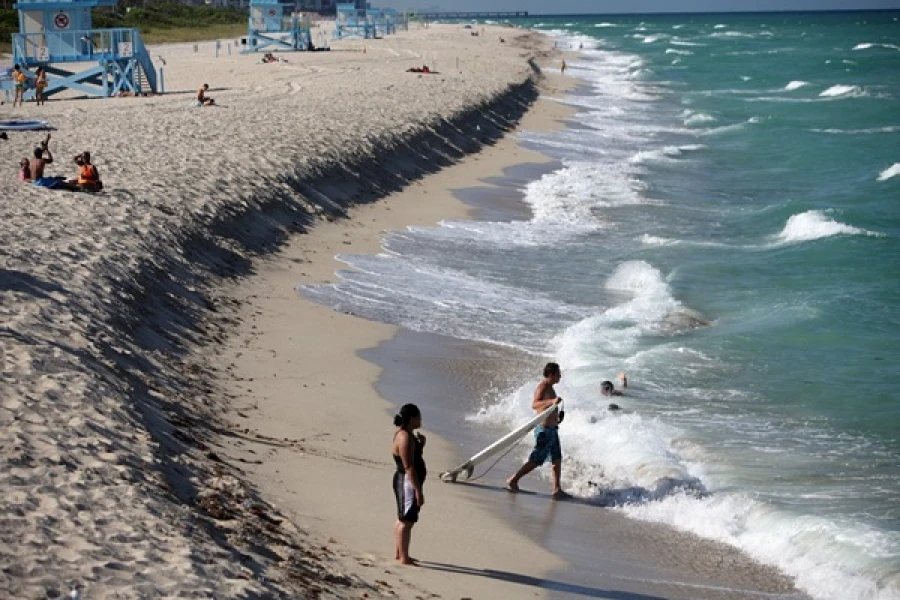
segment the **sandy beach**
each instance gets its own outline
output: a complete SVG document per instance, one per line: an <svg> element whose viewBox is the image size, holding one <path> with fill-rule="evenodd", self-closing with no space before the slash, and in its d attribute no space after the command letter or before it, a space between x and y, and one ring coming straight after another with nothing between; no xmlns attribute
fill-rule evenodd
<svg viewBox="0 0 900 600"><path fill-rule="evenodd" d="M21 185L15 176L19 157L28 155L42 133L10 133L0 163L2 262L0 266L2 388L0 399L0 450L7 466L0 475L0 596L15 598L56 598L77 590L83 598L193 597L474 598L554 597L556 593L628 599L795 597L790 582L729 549L576 504L555 508L568 520L590 519L617 556L585 583L562 576L572 566L498 511L498 495L473 486L446 486L430 478L422 522L413 533L413 552L426 568L397 568L391 557L390 420L398 405L415 397L380 398L373 387L383 370L358 354L395 338L396 328L337 313L302 298L295 286L333 280L337 253L378 253L383 232L472 214L450 191L472 186L511 165L547 161L504 135L517 126L531 130L559 126L568 109L552 101L573 83L540 73L558 65L545 39L535 33L488 27L478 38L457 26L431 26L376 41L332 43L333 52L285 54L286 62L259 65L257 55L215 54L213 43L151 48L165 63L167 95L145 98L51 100L45 107L0 108L3 117L43 118L53 125L51 174L75 174L70 156L90 149L106 188L96 195L46 191ZM426 454L433 473L458 460L461 449L441 436L430 434ZM205 80L218 107L191 108L194 90ZM425 63L439 74L406 73Z"/></svg>

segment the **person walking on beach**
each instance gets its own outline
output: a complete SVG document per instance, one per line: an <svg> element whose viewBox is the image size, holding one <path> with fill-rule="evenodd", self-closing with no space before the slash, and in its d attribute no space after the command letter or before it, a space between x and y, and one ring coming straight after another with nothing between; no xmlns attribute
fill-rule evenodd
<svg viewBox="0 0 900 600"><path fill-rule="evenodd" d="M567 67L565 59L561 61L560 72L562 74L564 74Z"/></svg>
<svg viewBox="0 0 900 600"><path fill-rule="evenodd" d="M393 439L392 452L396 467L393 477L393 487L397 508L397 520L394 527L395 539L395 559L402 564L415 566L416 562L409 554L412 527L418 520L420 510L425 501L422 488L427 472L423 456L423 451L426 440L424 435L415 432L422 424L420 409L414 404L405 404L394 418L394 425L398 427Z"/></svg>
<svg viewBox="0 0 900 600"><path fill-rule="evenodd" d="M515 492L519 491L518 483L521 478L543 464L549 456L552 467L552 498L557 499L563 499L571 496L561 489L560 480L562 453L558 433L558 429L560 421L560 410L553 412L540 423L535 429L535 446L528 459L506 482L506 486L509 491ZM539 383L534 393L532 407L539 414L554 405L559 405L564 400L557 396L553 386L561 381L561 369L557 363L551 362L544 367L543 378Z"/></svg>

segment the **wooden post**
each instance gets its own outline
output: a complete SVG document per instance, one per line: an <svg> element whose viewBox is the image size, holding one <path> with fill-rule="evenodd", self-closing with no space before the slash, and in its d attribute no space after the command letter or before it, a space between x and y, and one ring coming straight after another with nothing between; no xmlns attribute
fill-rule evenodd
<svg viewBox="0 0 900 600"><path fill-rule="evenodd" d="M158 69L159 75L159 80L160 94L165 93L164 72L163 66Z"/></svg>

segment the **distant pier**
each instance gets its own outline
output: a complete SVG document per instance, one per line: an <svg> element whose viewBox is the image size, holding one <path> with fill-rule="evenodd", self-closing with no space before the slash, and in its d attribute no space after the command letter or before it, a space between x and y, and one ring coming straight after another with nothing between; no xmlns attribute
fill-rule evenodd
<svg viewBox="0 0 900 600"><path fill-rule="evenodd" d="M505 11L483 12L479 11L469 12L418 12L414 13L415 17L421 20L462 20L485 19L504 19L528 17L528 11Z"/></svg>

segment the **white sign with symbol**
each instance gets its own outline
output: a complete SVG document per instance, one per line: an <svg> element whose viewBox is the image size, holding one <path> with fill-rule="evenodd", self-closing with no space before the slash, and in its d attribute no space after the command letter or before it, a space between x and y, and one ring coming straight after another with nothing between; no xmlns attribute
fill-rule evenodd
<svg viewBox="0 0 900 600"><path fill-rule="evenodd" d="M133 56L133 48L131 42L120 42L118 45L118 53L120 57L127 58Z"/></svg>
<svg viewBox="0 0 900 600"><path fill-rule="evenodd" d="M47 62L50 60L50 56L48 47L44 46L36 46L35 59L39 62Z"/></svg>

